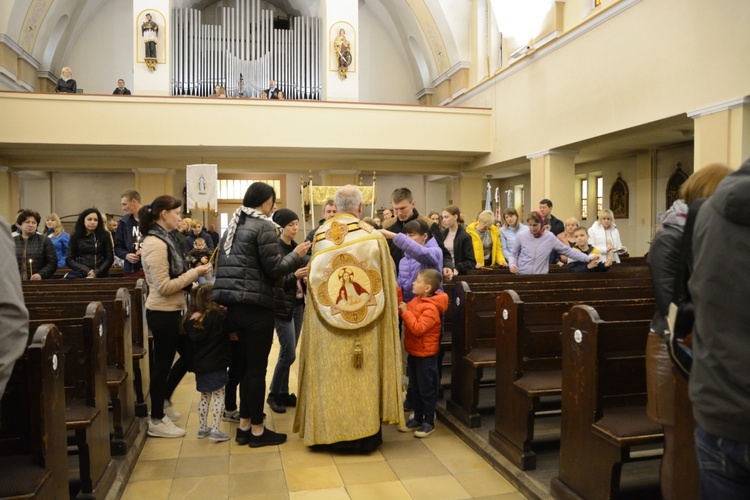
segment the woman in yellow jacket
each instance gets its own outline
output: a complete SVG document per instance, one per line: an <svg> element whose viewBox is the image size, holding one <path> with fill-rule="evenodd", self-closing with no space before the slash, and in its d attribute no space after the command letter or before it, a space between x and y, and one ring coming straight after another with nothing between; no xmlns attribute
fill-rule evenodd
<svg viewBox="0 0 750 500"><path fill-rule="evenodd" d="M495 224L495 219L491 211L483 211L477 216L477 220L469 225L466 229L471 238L477 264L477 268L487 267L497 265L507 268L507 263L503 255L502 246L499 229Z"/></svg>

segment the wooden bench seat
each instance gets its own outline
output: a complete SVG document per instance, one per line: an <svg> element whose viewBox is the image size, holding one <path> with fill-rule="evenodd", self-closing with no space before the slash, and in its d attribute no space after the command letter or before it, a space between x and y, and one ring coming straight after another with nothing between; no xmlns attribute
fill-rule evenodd
<svg viewBox="0 0 750 500"><path fill-rule="evenodd" d="M661 457L658 445L651 454L632 455L632 447L661 444L663 437L660 426L646 418L645 348L649 325L643 321L623 320L603 321L594 308L585 305L573 307L564 317L563 338L563 367L561 437L559 475L552 480L551 491L554 497L563 499L596 498L618 498L621 470L623 462Z"/></svg>
<svg viewBox="0 0 750 500"><path fill-rule="evenodd" d="M116 473L115 465L111 460L108 409L109 393L107 383L107 348L104 334L106 317L104 308L100 302L93 302L88 305L84 316L76 318L57 318L54 322L61 332L66 350L65 386L66 390L65 408L66 428L74 434L69 444L74 445L79 459L79 471L81 492L83 496L103 497L113 484ZM29 322L32 328L46 320L33 320ZM34 318L33 307L29 313Z"/></svg>
<svg viewBox="0 0 750 500"><path fill-rule="evenodd" d="M68 494L67 451L65 425L65 394L63 374L65 360L62 334L52 325L46 324L36 329L31 342L23 356L15 362L12 373L0 402L0 498L67 499Z"/></svg>
<svg viewBox="0 0 750 500"><path fill-rule="evenodd" d="M131 353L132 341L130 294L125 288L120 288L113 298L105 299L102 294L98 294L106 312L107 370L107 384L112 405L112 438L110 442L112 455L123 455L134 440L137 433L134 406L133 362ZM27 304L31 317L35 319L53 320L74 315L84 315L89 301L64 300L72 297L63 297L56 300L40 300L31 293Z"/></svg>
<svg viewBox="0 0 750 500"><path fill-rule="evenodd" d="M532 302L523 300L512 289L502 293L497 300L497 333L496 354L498 358L496 397L495 425L489 436L490 444L518 467L524 470L536 468L536 454L532 448L535 415L539 412L539 398L547 396L560 396L562 389L562 345L561 338L563 315L580 301ZM621 298L601 299L608 294L597 291L587 303L598 308L607 319L640 318L638 325L648 331L648 324L654 309L654 298L641 298L637 292L635 298L626 298L634 289L624 289L621 293L615 290L607 295ZM546 292L540 296L548 296Z"/></svg>
<svg viewBox="0 0 750 500"><path fill-rule="evenodd" d="M97 279L55 280L44 280L32 282L24 282L24 292L30 301L48 301L62 296L69 300L100 300L99 292L107 297L112 296L121 288L125 288L131 293L131 305L133 309L131 313L132 336L133 380L135 395L135 415L140 416L147 416L147 401L150 383L150 350L149 333L145 316L145 301L148 294L148 286L143 278L109 278Z"/></svg>
<svg viewBox="0 0 750 500"><path fill-rule="evenodd" d="M446 403L449 411L460 420L470 427L477 427L482 424L479 412L479 388L488 385L481 382L487 368L496 366L496 300L510 283L502 281L474 289L475 284L460 282L453 288L454 311L451 377L451 399ZM594 273L588 273L582 281L569 274L552 277L546 276L543 281L536 276L521 278L536 278L529 282L512 283L520 290L516 293L525 298L547 302L555 301L568 303L567 308L559 308L551 315L547 315L537 324L528 324L535 329L538 337L544 332L548 334L549 339L546 343L552 346L549 357L553 364L552 369L560 369L559 356L559 336L562 314L570 305L594 298L601 300L625 297L652 301L653 294L650 279L632 277L622 281L619 277L590 278ZM531 363L546 362L542 353L537 353ZM538 349L544 344L536 341Z"/></svg>

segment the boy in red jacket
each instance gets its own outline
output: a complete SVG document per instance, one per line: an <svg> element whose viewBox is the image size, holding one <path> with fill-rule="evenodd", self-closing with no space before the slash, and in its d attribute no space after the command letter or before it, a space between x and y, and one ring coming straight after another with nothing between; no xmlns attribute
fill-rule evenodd
<svg viewBox="0 0 750 500"><path fill-rule="evenodd" d="M435 431L434 417L440 380L438 374L438 354L440 345L441 325L441 317L448 309L448 296L439 290L442 278L440 272L433 269L424 269L419 272L413 287L414 298L407 304L403 302L399 302L399 312L405 326L404 341L408 357L407 363L409 379L414 386L414 415L400 431L404 432L415 431L414 436L420 438L427 437Z"/></svg>

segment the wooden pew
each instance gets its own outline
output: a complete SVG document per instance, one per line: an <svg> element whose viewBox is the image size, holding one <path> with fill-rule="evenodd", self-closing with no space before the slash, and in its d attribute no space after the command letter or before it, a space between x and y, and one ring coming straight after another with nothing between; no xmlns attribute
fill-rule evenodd
<svg viewBox="0 0 750 500"><path fill-rule="evenodd" d="M467 425L474 428L482 424L478 408L480 387L483 383L484 370L496 366L496 323L495 319L496 301L505 288L512 286L525 296L533 297L537 300L550 301L565 299L573 303L584 302L592 298L652 297L650 278L633 278L626 280L615 278L585 278L581 280L562 275L558 277L547 276L544 282L538 275L531 281L487 283L476 292L465 283L454 289L454 317L452 338L451 399L446 403L449 411ZM561 310L556 321L550 323L558 334L563 311Z"/></svg>
<svg viewBox="0 0 750 500"><path fill-rule="evenodd" d="M582 282L592 284L608 280L616 279L621 286L641 285L646 282L650 282L650 273L643 257L625 258L622 265L618 265L605 274L599 273L569 273L566 267L551 266L552 275L517 276L513 274L506 268L477 269L472 271L468 274L457 276L454 280L443 283L443 288L449 299L449 308L445 315L444 326L444 334L441 340L441 351L444 357L443 367L450 369L451 381L454 376L453 364L455 359L452 347L453 343L453 323L456 316L454 309L456 303L453 290L462 282L467 283L472 291L478 291L484 289L496 290L505 289L521 289L524 285L540 290L548 282L553 281L552 286L566 288ZM458 343L463 342L463 338L458 338Z"/></svg>
<svg viewBox="0 0 750 500"><path fill-rule="evenodd" d="M60 333L54 325L46 324L37 329L25 354L15 362L12 375L0 402L0 498L68 499L68 481L65 421L65 393L63 377L64 361L63 341Z"/></svg>
<svg viewBox="0 0 750 500"><path fill-rule="evenodd" d="M111 460L109 432L107 373L107 353L104 333L106 320L104 308L100 302L92 302L87 307L85 316L73 318L57 318L55 324L61 332L66 353L65 374L65 392L66 420L67 429L74 434L73 443L77 449L79 460L80 489L82 495L103 498L112 486L116 475L115 464ZM30 320L30 329L34 329L49 320Z"/></svg>
<svg viewBox="0 0 750 500"><path fill-rule="evenodd" d="M104 299L100 293L82 300L55 300L30 294L24 297L32 319L47 319L51 320L77 315L83 316L90 301L96 297L102 302L107 314L107 383L112 404L113 428L113 435L110 443L112 455L123 455L134 441L137 433L137 428L134 411L134 398L133 377L131 309L129 292L121 287L112 299Z"/></svg>
<svg viewBox="0 0 750 500"><path fill-rule="evenodd" d="M559 475L551 481L551 492L555 498L617 498L618 494L621 468L624 462L650 458L659 458L661 453L635 457L630 451L634 446L660 444L663 440L662 427L646 417L645 347L648 330L641 321L601 321L596 310L588 306L576 306L564 317L563 344L562 419Z"/></svg>
<svg viewBox="0 0 750 500"><path fill-rule="evenodd" d="M564 300L548 301L555 296L547 291L534 297L538 302L524 301L512 290L505 291L497 299L497 333L496 352L498 363L497 373L495 425L489 436L490 444L520 468L524 470L536 468L536 456L531 446L534 435L534 417L540 410L540 397L560 396L562 385L562 351L561 336L563 315L575 304L585 302L596 307L608 319L639 319L646 331L654 309L653 293L649 285L643 293L636 288L613 288L608 291L591 289L591 295L581 291L577 297L572 294Z"/></svg>
<svg viewBox="0 0 750 500"><path fill-rule="evenodd" d="M145 314L145 301L148 294L148 286L143 278L136 279L130 278L105 278L101 279L84 279L55 281L51 280L24 283L24 295L46 296L54 300L63 295L67 298L85 300L90 296L99 292L109 295L115 293L121 287L127 288L131 294L131 303L133 310L131 315L132 323L132 340L133 380L135 395L135 414L140 417L147 416L147 401L150 386L149 335Z"/></svg>

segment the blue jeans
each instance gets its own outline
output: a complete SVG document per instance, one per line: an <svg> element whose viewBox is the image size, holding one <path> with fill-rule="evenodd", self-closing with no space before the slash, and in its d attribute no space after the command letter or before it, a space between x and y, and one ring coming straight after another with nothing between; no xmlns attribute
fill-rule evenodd
<svg viewBox="0 0 750 500"><path fill-rule="evenodd" d="M700 425L696 422L695 438L696 454L699 470L701 486L701 498L705 500L710 499L727 500L750 499L750 443L744 443L713 435L702 429Z"/></svg>
<svg viewBox="0 0 750 500"><path fill-rule="evenodd" d="M438 354L427 357L416 357L408 354L408 372L410 385L413 389L412 393L413 397L412 401L414 410L414 419L419 422L424 422L434 426L434 417L438 391L440 383L438 376Z"/></svg>
<svg viewBox="0 0 750 500"><path fill-rule="evenodd" d="M280 345L280 350L279 355L270 386L270 393L284 396L289 395L289 378L290 368L296 359L296 346L299 339L302 323L304 308L304 300L295 300L292 316L290 319L275 318L275 326Z"/></svg>

